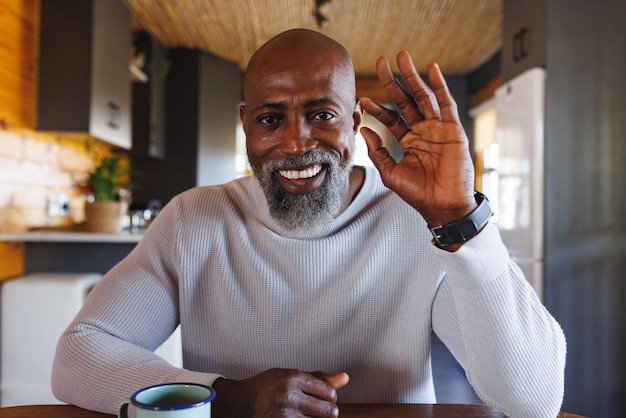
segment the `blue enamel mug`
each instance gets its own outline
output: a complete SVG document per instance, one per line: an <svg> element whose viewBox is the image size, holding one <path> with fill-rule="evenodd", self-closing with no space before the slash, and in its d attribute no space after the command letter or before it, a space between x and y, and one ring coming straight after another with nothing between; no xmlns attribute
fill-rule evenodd
<svg viewBox="0 0 626 418"><path fill-rule="evenodd" d="M118 411L118 418L128 418L128 409L130 405L134 406L136 418L211 418L211 403L215 397L215 391L210 387L193 383L169 383L151 386L136 391L130 398L124 400L121 404Z"/></svg>

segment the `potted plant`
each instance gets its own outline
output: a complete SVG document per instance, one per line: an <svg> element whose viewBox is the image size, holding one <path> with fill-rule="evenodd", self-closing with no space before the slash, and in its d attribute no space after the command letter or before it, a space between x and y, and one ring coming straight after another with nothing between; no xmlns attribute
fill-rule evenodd
<svg viewBox="0 0 626 418"><path fill-rule="evenodd" d="M129 177L130 173L128 169L123 163L121 157L116 155L110 156L100 156L94 153L95 157L95 164L93 170L89 173L85 187L89 194L85 207L86 230L92 232L116 233L121 231L124 217L127 213L128 205L127 199L124 198L130 188Z"/></svg>

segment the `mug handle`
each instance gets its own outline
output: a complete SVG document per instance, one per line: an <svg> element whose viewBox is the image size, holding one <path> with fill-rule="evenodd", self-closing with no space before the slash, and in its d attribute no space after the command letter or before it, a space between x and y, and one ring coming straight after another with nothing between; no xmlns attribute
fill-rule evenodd
<svg viewBox="0 0 626 418"><path fill-rule="evenodd" d="M118 418L128 418L128 408L131 401L130 398L126 398L120 405L118 411Z"/></svg>

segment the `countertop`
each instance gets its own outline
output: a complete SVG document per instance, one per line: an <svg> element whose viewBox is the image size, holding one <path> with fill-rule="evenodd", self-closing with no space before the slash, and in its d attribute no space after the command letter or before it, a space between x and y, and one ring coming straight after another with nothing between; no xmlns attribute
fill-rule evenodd
<svg viewBox="0 0 626 418"><path fill-rule="evenodd" d="M0 241L25 242L47 242L70 243L137 243L143 235L144 230L125 230L119 233L99 233L87 232L79 228L53 228L38 228L27 232L11 233L4 233L0 234Z"/></svg>

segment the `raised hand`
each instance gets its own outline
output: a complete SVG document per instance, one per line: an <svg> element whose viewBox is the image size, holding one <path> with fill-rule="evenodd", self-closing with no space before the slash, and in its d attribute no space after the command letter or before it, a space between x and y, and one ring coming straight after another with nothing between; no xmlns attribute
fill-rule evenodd
<svg viewBox="0 0 626 418"><path fill-rule="evenodd" d="M397 164L385 148L380 137L369 128L362 128L361 132L367 143L370 157L379 171L385 185L421 213L431 227L439 226L466 216L477 206L473 194L474 171L467 138L459 119L456 103L450 93L443 76L437 64L430 64L428 74L432 90L420 77L408 52L402 50L397 57L398 67L410 91L406 91L396 80L386 57L379 58L376 67L379 80L400 112L389 109L366 98L361 99L362 108L386 126L398 141L403 153L403 158Z"/></svg>
<svg viewBox="0 0 626 418"><path fill-rule="evenodd" d="M218 379L213 385L217 394L212 407L216 417L257 417L270 418L305 417L334 418L339 416L336 390L348 383L348 377L346 373L328 374L321 372L308 373L289 369L272 369L247 379L237 380Z"/></svg>

